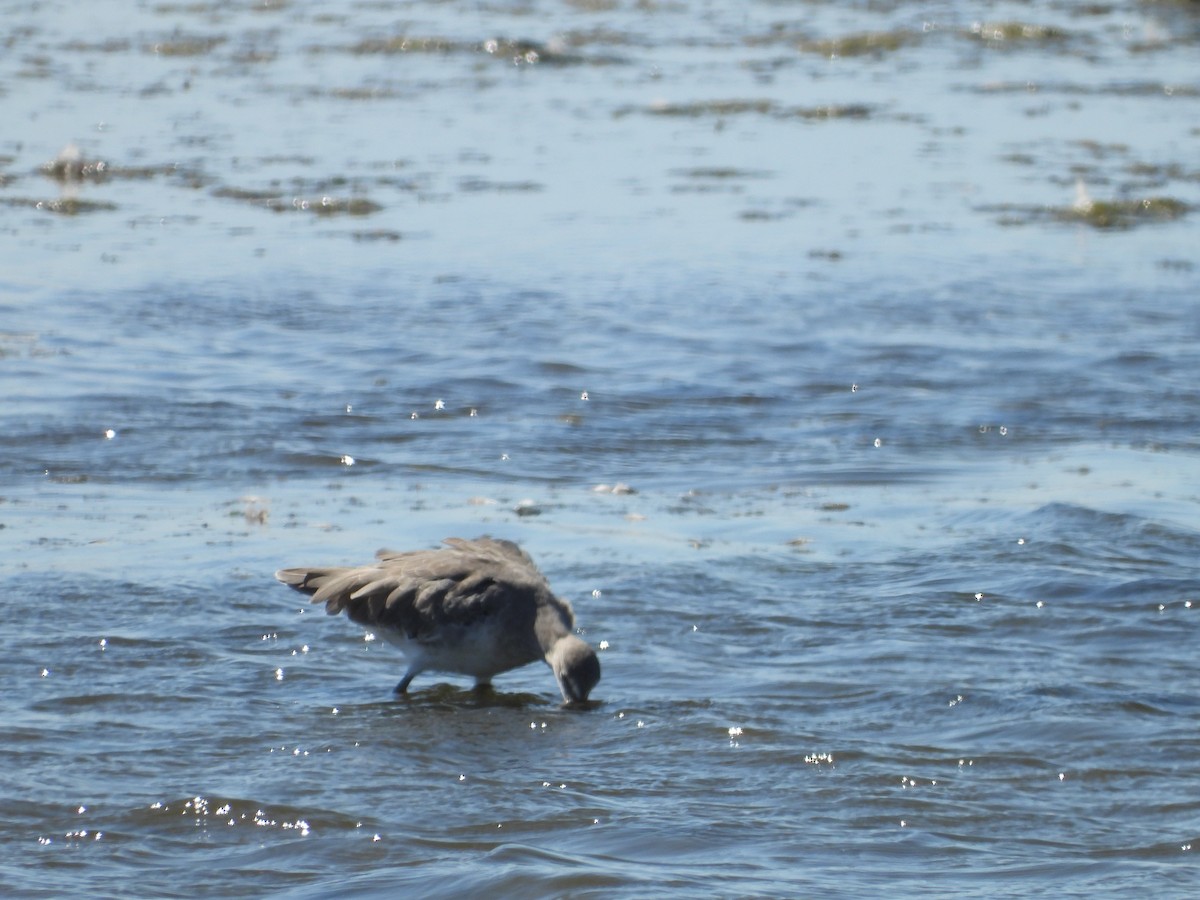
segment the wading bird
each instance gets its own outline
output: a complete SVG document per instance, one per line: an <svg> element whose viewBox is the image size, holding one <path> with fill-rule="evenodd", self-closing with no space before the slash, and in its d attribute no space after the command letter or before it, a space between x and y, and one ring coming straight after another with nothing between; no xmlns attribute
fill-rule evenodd
<svg viewBox="0 0 1200 900"><path fill-rule="evenodd" d="M311 595L312 603L323 603L331 616L344 611L353 622L370 627L404 651L408 666L395 691L403 695L414 677L425 670L473 675L477 686L489 685L495 675L541 660L550 666L566 703L583 703L600 679L600 662L590 646L574 634L574 616L570 603L556 596L529 556L511 541L483 537L473 540L449 538L440 549L403 552L379 551L376 563L355 567L305 567L281 569L274 574L280 582Z"/></svg>

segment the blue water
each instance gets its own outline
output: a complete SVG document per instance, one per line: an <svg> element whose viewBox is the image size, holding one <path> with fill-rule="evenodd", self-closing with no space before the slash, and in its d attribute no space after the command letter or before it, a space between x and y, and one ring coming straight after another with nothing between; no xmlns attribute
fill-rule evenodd
<svg viewBox="0 0 1200 900"><path fill-rule="evenodd" d="M926 5L526 3L87 6L2 4L0 229L0 674L10 689L0 706L0 894L14 896L1190 896L1196 882L1196 630L1200 625L1200 308L1197 304L1195 4ZM572 605L604 668L596 710L561 710L551 673L537 665L499 677L491 696L452 676L423 675L406 701L390 693L404 665L397 651L274 582L281 565L365 563L378 548L411 549L484 532L520 541ZM59 180L42 171L72 141L89 167ZM1127 217L1105 225L1074 207L1080 192ZM875 34L871 52L818 40Z"/></svg>

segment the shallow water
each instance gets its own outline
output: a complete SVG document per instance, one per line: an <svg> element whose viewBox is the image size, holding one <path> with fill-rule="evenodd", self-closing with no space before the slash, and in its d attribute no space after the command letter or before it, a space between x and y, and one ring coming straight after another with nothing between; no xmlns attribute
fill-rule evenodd
<svg viewBox="0 0 1200 900"><path fill-rule="evenodd" d="M1196 629L1200 626L1200 426L1195 54L1200 16L1196 3L926 4L454 3L2 5L0 204L0 543L5 604L0 715L0 892L7 896L782 896L1186 896L1195 882ZM603 648L598 709L564 711L544 666L509 673L481 696L463 679L425 674L405 701L390 694L403 665L396 650L312 609L270 577L282 565L364 562L379 547L406 549L485 532L521 541L575 608L586 639Z"/></svg>

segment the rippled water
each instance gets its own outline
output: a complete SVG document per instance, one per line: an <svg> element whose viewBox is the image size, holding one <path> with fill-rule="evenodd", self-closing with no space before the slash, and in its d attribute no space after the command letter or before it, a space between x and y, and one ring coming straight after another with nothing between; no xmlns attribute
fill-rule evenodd
<svg viewBox="0 0 1200 900"><path fill-rule="evenodd" d="M1197 3L926 4L525 2L384 3L2 5L0 197L0 530L4 615L0 723L0 892L7 896L999 896L1189 896L1196 882L1196 631L1200 626L1200 307L1197 303ZM270 576L280 565L365 562L378 547L414 548L485 532L521 541L565 596L604 663L597 710L564 711L544 666L507 674L484 696L462 679L424 675L406 701L392 697L401 657L348 622L312 611Z"/></svg>

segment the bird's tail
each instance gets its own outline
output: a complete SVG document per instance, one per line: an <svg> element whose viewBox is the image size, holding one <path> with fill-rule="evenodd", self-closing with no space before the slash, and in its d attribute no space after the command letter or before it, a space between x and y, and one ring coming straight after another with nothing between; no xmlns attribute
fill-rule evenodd
<svg viewBox="0 0 1200 900"><path fill-rule="evenodd" d="M308 595L314 595L324 587L352 570L348 567L330 567L326 568L287 568L276 571L274 577L280 582ZM340 609L330 609L329 612L336 613ZM326 598L321 598L322 603Z"/></svg>

